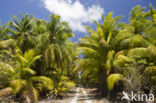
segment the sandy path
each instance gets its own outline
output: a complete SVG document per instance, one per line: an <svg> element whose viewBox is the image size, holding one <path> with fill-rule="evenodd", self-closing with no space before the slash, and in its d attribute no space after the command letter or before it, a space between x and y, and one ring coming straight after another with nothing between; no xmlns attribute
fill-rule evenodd
<svg viewBox="0 0 156 103"><path fill-rule="evenodd" d="M78 88L77 90L79 91L75 96L71 102L69 103L92 103L87 94L85 90L83 89L85 88Z"/></svg>
<svg viewBox="0 0 156 103"><path fill-rule="evenodd" d="M76 103L78 98L79 92L79 88L77 88L77 92L75 96L70 103Z"/></svg>
<svg viewBox="0 0 156 103"><path fill-rule="evenodd" d="M73 88L69 94L64 97L64 99L60 100L45 100L38 102L41 103L111 103L106 99L104 98L100 99L96 97L94 93L91 92L97 89L93 89L79 88Z"/></svg>

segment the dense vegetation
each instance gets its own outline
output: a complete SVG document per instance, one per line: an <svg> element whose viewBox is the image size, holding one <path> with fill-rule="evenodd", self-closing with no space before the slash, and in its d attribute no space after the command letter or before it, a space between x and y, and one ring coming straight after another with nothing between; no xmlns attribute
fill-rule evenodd
<svg viewBox="0 0 156 103"><path fill-rule="evenodd" d="M12 19L0 27L0 94L0 98L9 97L7 96L14 95L19 101L28 100L26 101L38 102L39 96L44 96L47 94L57 94L57 96L62 96L62 93L73 87L80 82L83 85L89 87L96 87L102 96L116 97L120 91L132 91L146 93L156 93L156 22L156 11L150 4L150 10L148 11L144 8L137 6L132 9L130 13L129 23L119 22L122 18L122 16L113 17L113 13L111 12L104 17L102 15L102 24L95 21L96 31L88 26L86 28L89 34L84 37L79 39L78 43L72 43L70 39L74 36L67 22L61 21L59 16L52 14L49 21L41 20L27 14L23 15L21 13L19 17L13 16ZM79 76L81 76L81 80L77 80Z"/></svg>
<svg viewBox="0 0 156 103"><path fill-rule="evenodd" d="M74 60L76 59L76 55L74 49L73 50L74 44L68 39L73 36L72 32L71 30L66 22L61 22L59 16L55 15L51 15L50 21L46 22L45 20L40 20L28 15L28 14L24 15L20 14L20 18L13 16L13 20L8 22L2 26L1 25L0 32L0 80L1 78L0 85L1 90L0 95L2 97L12 95L17 95L15 96L21 99L24 98L37 102L39 94L44 95L48 93L57 93L57 95L62 95L62 92L69 90L69 88L74 86L75 84L73 81L74 77L72 74L72 69L74 65Z"/></svg>
<svg viewBox="0 0 156 103"><path fill-rule="evenodd" d="M113 12L108 13L106 17L102 17L102 24L95 21L96 31L89 27L86 27L88 31L89 35L79 39L79 42L77 46L78 53L83 57L77 61L77 67L73 71L81 71L81 81L83 85L99 88L99 92L104 96L113 97L117 97L117 93L124 91L128 92L128 93L132 91L136 92L149 93L156 93L156 11L150 4L150 10L146 12L144 7L137 6L132 9L130 13L129 24L124 23L119 21L123 16L118 16L113 18Z"/></svg>

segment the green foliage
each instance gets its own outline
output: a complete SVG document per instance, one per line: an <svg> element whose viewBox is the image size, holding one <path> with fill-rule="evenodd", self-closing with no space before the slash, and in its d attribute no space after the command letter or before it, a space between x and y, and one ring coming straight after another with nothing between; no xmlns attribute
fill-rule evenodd
<svg viewBox="0 0 156 103"><path fill-rule="evenodd" d="M63 92L67 91L71 88L75 87L75 83L73 81L69 81L69 78L65 76L61 76L59 83L57 85L56 90L57 88L57 93L60 95L62 95Z"/></svg>
<svg viewBox="0 0 156 103"><path fill-rule="evenodd" d="M107 79L108 85L108 89L111 90L113 89L116 82L118 82L118 81L123 79L123 75L121 74L111 74Z"/></svg>
<svg viewBox="0 0 156 103"><path fill-rule="evenodd" d="M149 58L153 59L152 60L156 59L156 46L152 45L150 45L147 49L147 51Z"/></svg>
<svg viewBox="0 0 156 103"><path fill-rule="evenodd" d="M132 9L130 13L129 24L122 23L117 20L121 20L121 16L117 17L113 17L112 13L108 13L108 15L104 17L102 15L102 20L103 20L101 24L94 21L96 26L96 30L94 30L88 26L86 27L88 31L89 35L79 39L79 42L77 48L79 52L82 56L80 60L77 61L77 65L74 70L74 72L80 71L82 74L81 78L83 83L91 83L98 86L98 87L102 93L107 93L107 87L108 85L108 90L112 90L117 81L126 79L127 82L124 81L122 82L126 84L128 81L129 87L124 87L123 89L127 88L135 91L133 84L129 84L130 80L136 87L144 87L141 89L145 89L144 83L150 91L153 87L155 82L155 73L151 75L149 72L155 70L150 68L149 66L154 66L156 62L155 61L155 55L156 51L155 46L156 45L155 38L155 10L150 5L150 10L146 12L146 9L138 5ZM139 79L133 80L135 75L139 76ZM136 64L138 66L132 66ZM147 73L146 77L144 73ZM136 73L131 71L136 71ZM150 78L147 77L150 76Z"/></svg>
<svg viewBox="0 0 156 103"><path fill-rule="evenodd" d="M144 73L146 73L150 76L150 80L155 86L156 82L156 66L149 66L145 69Z"/></svg>
<svg viewBox="0 0 156 103"><path fill-rule="evenodd" d="M156 11L150 4L150 10L148 11L144 8L140 6L133 7L130 13L129 24L121 22L122 16L113 17L113 13L111 12L104 17L103 15L101 24L95 21L96 29L86 26L89 34L79 39L79 42L74 43L69 39L74 36L67 22L61 21L60 16L52 14L50 17L49 21L41 20L27 14L23 15L20 13L19 17L13 15L12 20L0 27L0 89L0 98L14 94L20 98L30 99L33 102L38 102L39 93L44 94L45 92L50 93L54 92L59 95L63 95L63 92L69 91L73 87L74 87L78 81L87 86L97 87L105 96L108 94L109 90L113 90L115 84L117 89L119 88L125 90L134 90L137 88L144 92L151 91L155 85L156 79L155 67L156 63L156 28ZM121 88L117 85L121 79L125 87Z"/></svg>
<svg viewBox="0 0 156 103"><path fill-rule="evenodd" d="M68 91L68 90L76 85L73 81L75 76L72 73L72 69L75 65L75 60L78 56L75 50L75 44L70 41L69 38L74 36L67 22L61 21L59 16L52 14L49 21L41 20L37 19L34 17L27 14L23 15L20 12L20 17L12 15L12 20L8 22L2 26L0 26L0 80L1 78L0 85L0 89L2 89L0 92L0 97L12 95L13 94L18 95L19 98L23 98L27 100L31 100L31 102L38 102L38 97L40 93L45 93L46 89L49 91L47 93L57 92L55 90L62 95L62 92ZM63 77L67 77L64 80ZM59 85L56 84L61 84Z"/></svg>

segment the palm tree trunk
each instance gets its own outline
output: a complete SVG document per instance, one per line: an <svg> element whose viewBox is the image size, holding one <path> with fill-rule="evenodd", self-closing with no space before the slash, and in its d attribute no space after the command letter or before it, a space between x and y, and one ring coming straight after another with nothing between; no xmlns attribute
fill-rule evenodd
<svg viewBox="0 0 156 103"><path fill-rule="evenodd" d="M99 80L99 88L101 96L106 97L108 93L107 81L107 77L106 73L100 73Z"/></svg>

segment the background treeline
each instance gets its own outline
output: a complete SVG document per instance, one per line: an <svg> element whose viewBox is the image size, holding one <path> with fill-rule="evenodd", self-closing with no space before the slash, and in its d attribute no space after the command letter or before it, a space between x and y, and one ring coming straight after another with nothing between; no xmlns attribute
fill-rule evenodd
<svg viewBox="0 0 156 103"><path fill-rule="evenodd" d="M112 97L118 97L117 94L121 99L122 95L122 91L125 91L129 93L132 91L137 92L149 94L150 93L156 94L156 11L150 4L149 9L151 10L147 11L144 7L138 6L132 8L130 12L129 23L119 22L122 18L122 16L113 17L113 12L108 13L104 18L102 15L102 23L95 22L96 30L93 29L87 26L87 28L89 35L79 39L79 42L77 46L78 54L83 55L81 59L76 62L78 62L77 66L73 71L81 71L81 80L82 84L86 86L97 87L99 92L104 96L108 96L112 101Z"/></svg>
<svg viewBox="0 0 156 103"><path fill-rule="evenodd" d="M102 15L102 23L94 22L96 26L96 31L88 26L86 28L89 34L84 37L79 39L78 43L71 43L70 38L74 36L67 22L60 21L60 16L52 14L49 21L41 20L27 14L23 15L21 13L19 17L13 16L12 19L2 26L0 26L0 98L9 97L7 96L13 95L17 100L21 101L25 100L33 102L38 102L39 96L44 96L47 94L54 94L58 96L62 96L64 92L75 86L79 81L82 85L90 87L96 87L101 96L118 97L119 93L123 91L129 92L131 91L145 93L152 93L156 94L156 11L150 4L148 12L145 8L138 6L134 7L130 12L129 23L119 22L122 18L122 16L114 17L112 12L108 13L104 18ZM81 80L78 80L78 74L81 74Z"/></svg>

